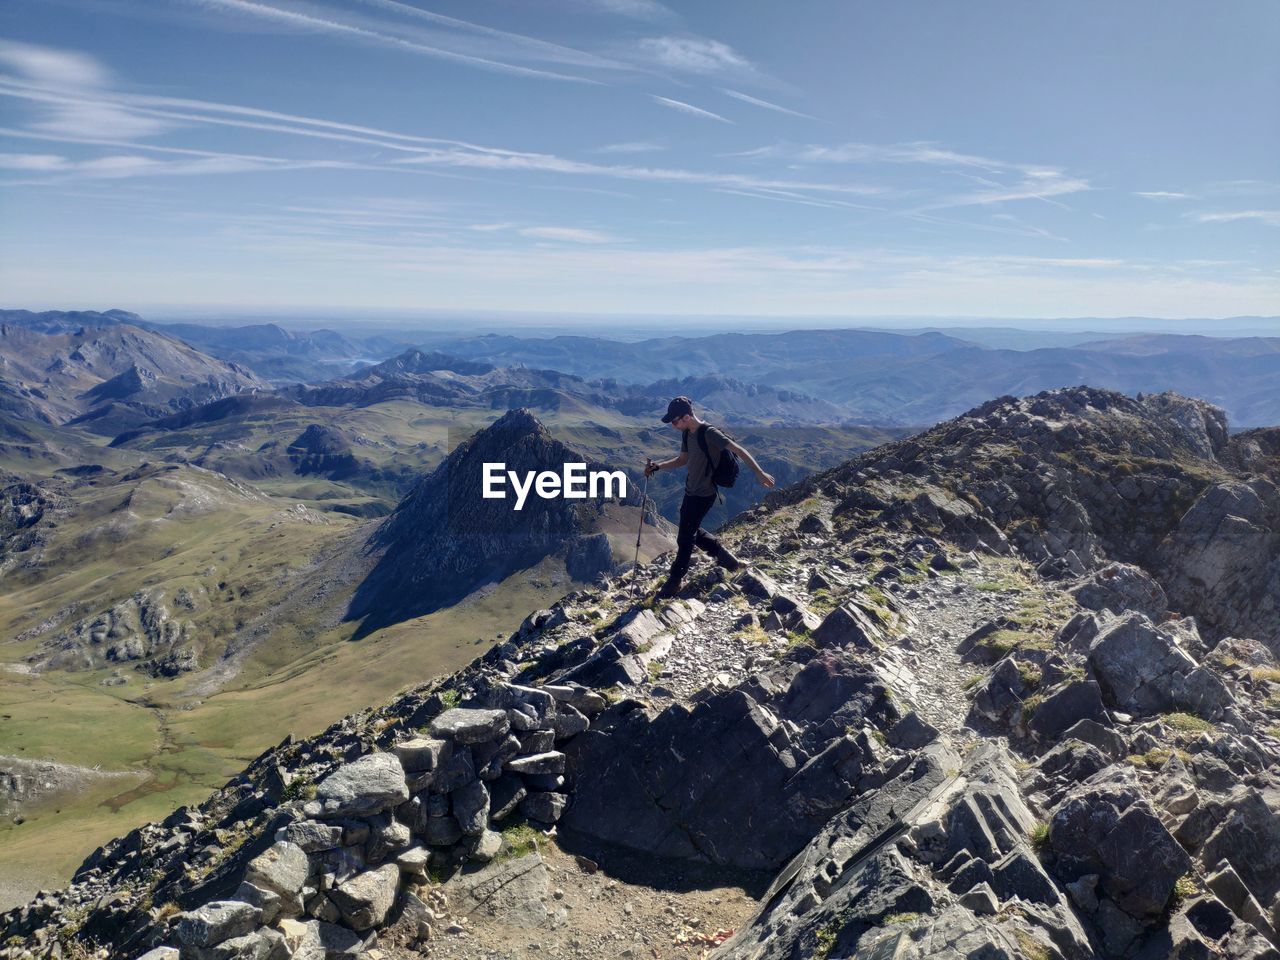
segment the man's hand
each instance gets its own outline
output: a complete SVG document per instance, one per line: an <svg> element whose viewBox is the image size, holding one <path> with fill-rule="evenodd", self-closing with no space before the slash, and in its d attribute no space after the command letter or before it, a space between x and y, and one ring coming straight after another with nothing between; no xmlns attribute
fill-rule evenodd
<svg viewBox="0 0 1280 960"><path fill-rule="evenodd" d="M766 472L761 471L758 475L759 482L766 488L772 488L775 486L776 482L774 477Z"/></svg>
<svg viewBox="0 0 1280 960"><path fill-rule="evenodd" d="M651 460L648 460L644 468L644 476L647 478L658 472L658 464Z"/></svg>

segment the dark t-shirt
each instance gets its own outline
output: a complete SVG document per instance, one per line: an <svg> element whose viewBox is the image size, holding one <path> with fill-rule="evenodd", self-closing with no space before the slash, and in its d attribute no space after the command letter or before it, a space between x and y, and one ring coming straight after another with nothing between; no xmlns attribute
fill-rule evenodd
<svg viewBox="0 0 1280 960"><path fill-rule="evenodd" d="M691 496L714 496L717 491L711 475L715 464L728 442L727 436L717 427L706 426L704 437L712 458L709 464L692 430L682 431L682 452L687 452L689 456L687 466L686 493Z"/></svg>

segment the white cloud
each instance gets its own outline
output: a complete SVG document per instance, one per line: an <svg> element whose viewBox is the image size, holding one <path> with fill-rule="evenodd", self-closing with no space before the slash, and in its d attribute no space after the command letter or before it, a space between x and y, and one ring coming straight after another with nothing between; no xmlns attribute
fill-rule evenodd
<svg viewBox="0 0 1280 960"><path fill-rule="evenodd" d="M657 95L651 95L652 99L665 106L690 115L713 119L726 124L734 124L731 120L712 112L681 101Z"/></svg>
<svg viewBox="0 0 1280 960"><path fill-rule="evenodd" d="M456 44L464 42L464 38L456 34L468 34L485 40L495 56L503 56L515 59L531 59L580 67L607 69L631 69L627 64L588 52L526 35L503 30L434 12L396 0L355 0L363 5L413 19L425 21L455 31L453 35L438 33L431 35ZM396 30L396 25L388 23L382 26L387 30Z"/></svg>
<svg viewBox="0 0 1280 960"><path fill-rule="evenodd" d="M244 14L291 26L309 32L319 32L351 38L385 47L447 60L495 71L526 76L593 84L599 82L588 78L518 65L485 57L475 56L429 44L421 43L333 18L316 16L251 0L194 0L204 7Z"/></svg>
<svg viewBox="0 0 1280 960"><path fill-rule="evenodd" d="M75 180L121 179L145 176L187 176L249 172L331 168L353 166L339 161L301 161L279 158L180 150L175 148L164 152L186 154L185 158L169 160L135 154L112 154L84 160L74 160L56 155L0 154L0 169L19 170L31 173L54 174L51 179L22 181L27 184L38 185Z"/></svg>
<svg viewBox="0 0 1280 960"><path fill-rule="evenodd" d="M0 154L0 169L34 171L48 171L64 169L69 166L69 162L65 157L45 154Z"/></svg>
<svg viewBox="0 0 1280 960"><path fill-rule="evenodd" d="M110 80L108 71L95 59L79 52L9 41L0 41L0 63L34 81L54 88L94 88L105 86Z"/></svg>
<svg viewBox="0 0 1280 960"><path fill-rule="evenodd" d="M674 17L673 11L655 0L580 0L585 4L601 11L637 19L652 21L664 20Z"/></svg>
<svg viewBox="0 0 1280 960"><path fill-rule="evenodd" d="M1256 220L1274 226L1280 226L1280 210L1244 210L1242 211L1220 212L1208 212L1195 215L1197 221L1203 223L1218 223Z"/></svg>
<svg viewBox="0 0 1280 960"><path fill-rule="evenodd" d="M1020 169L1017 165L980 156L966 154L943 148L929 142L917 142L897 144L879 144L854 142L834 146L810 145L794 151L781 147L773 148L779 152L786 150L801 162L830 163L871 163L920 164L933 166L975 167L990 171L1009 169Z"/></svg>
<svg viewBox="0 0 1280 960"><path fill-rule="evenodd" d="M639 41L638 47L642 55L662 65L676 70L701 74L713 74L723 72L752 70L752 64L726 44L713 40L667 36L655 38L647 38Z"/></svg>
<svg viewBox="0 0 1280 960"><path fill-rule="evenodd" d="M721 88L722 93L743 102L765 109L783 114L805 119L818 120L817 117L739 92L725 88Z"/></svg>
<svg viewBox="0 0 1280 960"><path fill-rule="evenodd" d="M129 139L153 135L167 129L168 125L156 119L138 116L110 102L85 98L93 97L110 82L110 72L95 59L79 52L33 45L0 41L0 62L26 79L28 88L46 91L45 96L28 98L43 102L43 118L33 124L33 128L56 134Z"/></svg>
<svg viewBox="0 0 1280 960"><path fill-rule="evenodd" d="M521 228L518 232L524 236L540 239L582 244L605 244L618 242L616 237L600 231L576 228L547 226Z"/></svg>
<svg viewBox="0 0 1280 960"><path fill-rule="evenodd" d="M603 154L634 154L663 151L667 149L663 144L647 141L633 141L610 144L598 148L593 152Z"/></svg>
<svg viewBox="0 0 1280 960"><path fill-rule="evenodd" d="M1181 192L1163 191L1136 191L1135 195L1143 198L1160 200L1173 199L1192 199L1193 195Z"/></svg>
<svg viewBox="0 0 1280 960"><path fill-rule="evenodd" d="M1020 182L1007 186L993 185L990 189L952 196L941 202L937 207L952 207L978 205L1036 199L1052 202L1051 198L1092 189L1087 180L1068 177L1057 172L1042 171L1023 178Z"/></svg>
<svg viewBox="0 0 1280 960"><path fill-rule="evenodd" d="M599 176L628 180L670 183L679 183L745 189L775 189L838 195L873 196L887 192L881 187L768 178L741 174L697 171L674 168L642 167L618 164L600 164L573 160L553 155L468 146L464 148L421 150L415 155L399 159L396 163L412 165L423 164L504 171L525 170L574 175Z"/></svg>

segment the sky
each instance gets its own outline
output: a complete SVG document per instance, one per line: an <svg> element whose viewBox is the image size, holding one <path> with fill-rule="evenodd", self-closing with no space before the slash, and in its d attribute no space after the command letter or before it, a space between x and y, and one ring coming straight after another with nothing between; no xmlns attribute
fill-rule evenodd
<svg viewBox="0 0 1280 960"><path fill-rule="evenodd" d="M0 7L0 306L53 309L524 311L584 318L607 330L610 315L869 317L1219 317L1280 314L1280 4L1273 0L1008 2L653 0L6 0Z"/></svg>

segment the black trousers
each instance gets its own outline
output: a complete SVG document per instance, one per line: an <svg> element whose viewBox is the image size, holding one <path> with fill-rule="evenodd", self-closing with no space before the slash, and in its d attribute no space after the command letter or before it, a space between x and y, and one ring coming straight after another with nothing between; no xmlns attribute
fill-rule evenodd
<svg viewBox="0 0 1280 960"><path fill-rule="evenodd" d="M714 494L703 497L690 495L686 493L681 504L676 556L670 571L670 577L674 580L680 580L689 569L694 545L715 557L722 550L718 540L701 528L700 524L714 505L717 498Z"/></svg>

